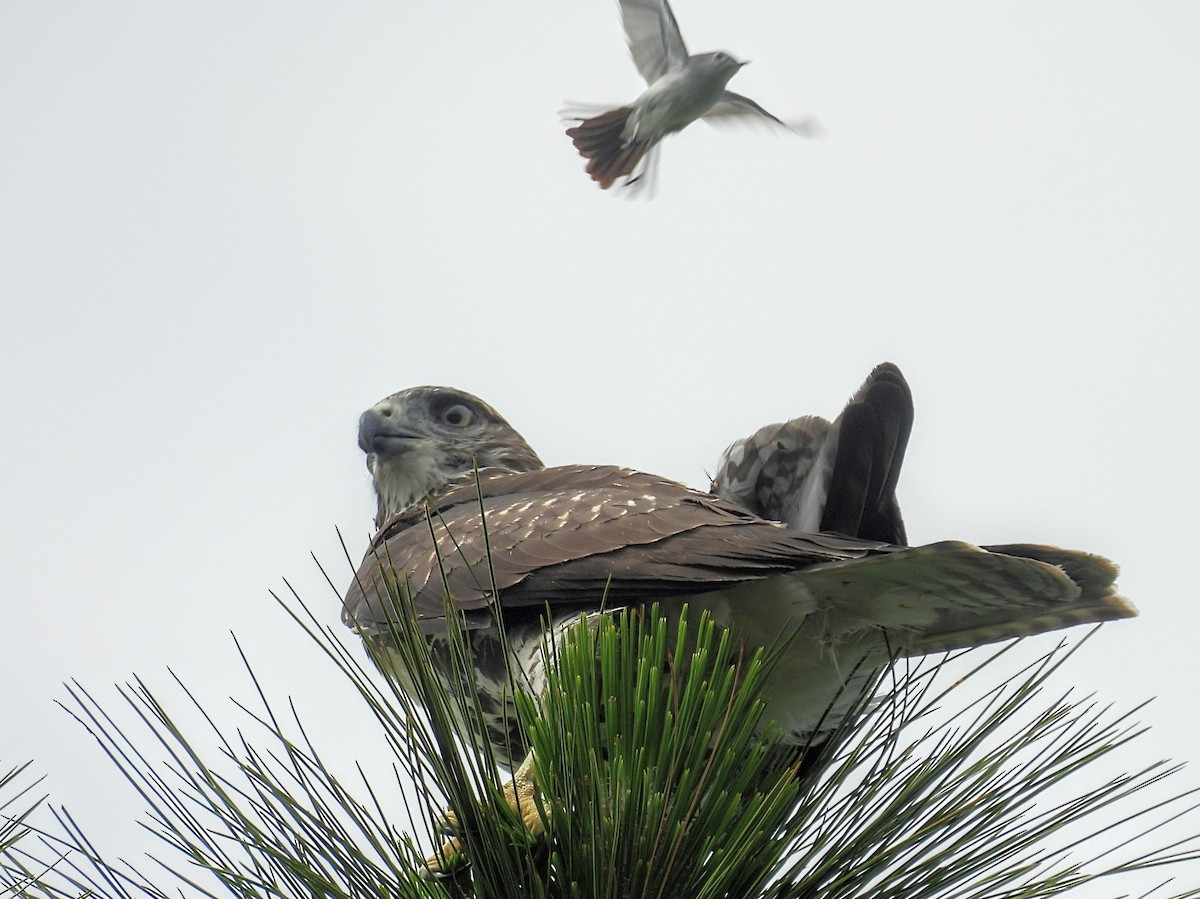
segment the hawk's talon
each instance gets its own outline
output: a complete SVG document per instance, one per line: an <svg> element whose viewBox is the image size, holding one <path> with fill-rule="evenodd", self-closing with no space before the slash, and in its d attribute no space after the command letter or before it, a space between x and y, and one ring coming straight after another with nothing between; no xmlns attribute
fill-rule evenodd
<svg viewBox="0 0 1200 899"><path fill-rule="evenodd" d="M468 866L469 862L460 839L456 837L444 843L440 849L426 859L420 873L421 878L425 880L439 880L449 878Z"/></svg>
<svg viewBox="0 0 1200 899"><path fill-rule="evenodd" d="M533 774L535 759L531 751L520 766L513 772L512 777L505 782L503 792L508 806L516 813L530 837L535 839L542 836L545 829L543 816L537 797L537 789Z"/></svg>
<svg viewBox="0 0 1200 899"><path fill-rule="evenodd" d="M545 833L545 826L537 795L537 788L533 778L534 758L532 751L521 764L503 784L503 794L506 804L517 815L532 844ZM435 818L434 827L441 833L452 836L435 853L427 858L420 874L425 879L437 879L452 875L469 864L461 837L462 829L458 816L450 809Z"/></svg>
<svg viewBox="0 0 1200 899"><path fill-rule="evenodd" d="M460 822L457 815L451 810L446 810L432 819L432 827L434 832L443 836L452 837L461 835L462 830Z"/></svg>

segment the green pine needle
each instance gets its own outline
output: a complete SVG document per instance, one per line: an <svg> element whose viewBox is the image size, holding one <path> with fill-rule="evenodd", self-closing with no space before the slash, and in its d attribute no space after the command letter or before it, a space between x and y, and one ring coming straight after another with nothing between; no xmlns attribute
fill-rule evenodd
<svg viewBox="0 0 1200 899"><path fill-rule="evenodd" d="M1060 646L1013 674L1002 649L956 679L939 659L897 664L818 771L801 778L763 718L759 690L773 660L769 654L742 655L707 617L666 622L650 609L583 618L546 662L551 685L542 698L517 694L519 714L534 746L545 836L532 840L501 798L505 781L487 747L460 740L461 729L482 733L482 714L473 690L447 690L436 676L401 583L391 595L396 621L391 636L413 676L413 697L364 662L355 636L322 626L295 594L280 604L338 676L351 682L394 758L394 783L369 782L360 770L334 773L318 748L337 735L309 734L292 707L272 705L244 658L256 701L240 707L247 723L233 735L223 730L179 680L183 701L203 714L209 734L185 734L164 703L137 679L120 692L141 726L124 730L83 687L71 686L69 707L148 805L147 827L163 841L151 873L101 859L65 810L3 855L0 888L30 899L95 897L315 897L658 899L808 899L1026 899L1085 889L1086 895L1119 895L1122 874L1159 868L1196 879L1200 836L1166 844L1165 828L1197 834L1197 791L1163 791L1178 769L1159 762L1106 780L1094 763L1130 754L1140 730L1133 718L1051 690L1066 679L1071 653ZM460 820L463 867L434 882L420 876L424 858L443 841L429 824L448 808ZM472 670L469 643L450 613L452 660L464 675ZM402 784L424 785L417 807L406 805ZM196 747L216 737L219 750L207 757Z"/></svg>

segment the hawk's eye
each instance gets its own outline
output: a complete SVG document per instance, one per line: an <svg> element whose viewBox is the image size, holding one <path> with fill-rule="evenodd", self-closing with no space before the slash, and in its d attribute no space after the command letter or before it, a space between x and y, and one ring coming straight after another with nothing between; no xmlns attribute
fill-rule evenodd
<svg viewBox="0 0 1200 899"><path fill-rule="evenodd" d="M452 427L465 427L470 425L474 419L474 415L472 411L468 406L461 404L457 404L447 408L441 412L440 417L441 422Z"/></svg>

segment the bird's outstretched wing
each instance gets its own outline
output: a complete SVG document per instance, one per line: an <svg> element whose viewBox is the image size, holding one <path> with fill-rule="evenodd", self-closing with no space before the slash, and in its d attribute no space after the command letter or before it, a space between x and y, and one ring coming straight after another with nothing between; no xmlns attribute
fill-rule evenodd
<svg viewBox="0 0 1200 899"><path fill-rule="evenodd" d="M906 535L895 494L903 460L913 423L914 411L911 392L899 369L891 363L882 363L874 369L835 422L837 436L836 451L819 529L868 539L906 544Z"/></svg>
<svg viewBox="0 0 1200 899"><path fill-rule="evenodd" d="M703 116L703 120L711 125L762 124L784 128L796 134L807 137L817 137L823 132L820 123L813 117L796 121L787 121L772 114L754 100L726 89L720 100Z"/></svg>
<svg viewBox="0 0 1200 899"><path fill-rule="evenodd" d="M683 64L689 56L678 25L667 0L620 0L620 10L629 48L636 67L648 84L652 84L669 70Z"/></svg>
<svg viewBox="0 0 1200 899"><path fill-rule="evenodd" d="M815 597L831 625L831 635L849 637L869 628L884 632L899 655L910 656L975 647L1013 638L1031 636L1083 624L1091 624L1137 616L1136 608L1116 591L1117 566L1107 559L1084 552L1034 544L977 547L960 541L947 541L836 563L817 564L797 573L796 581Z"/></svg>
<svg viewBox="0 0 1200 899"><path fill-rule="evenodd" d="M617 467L571 465L523 473L491 470L457 479L430 501L391 518L377 533L344 602L346 623L382 624L387 581L398 583L412 598L418 617L433 630L441 630L448 590L469 625L487 626L493 620L489 610L499 597L505 609L580 604L596 608L604 597L614 603L648 602L658 598L712 591L814 562L838 561L890 549L882 544L790 532L735 505L664 478Z"/></svg>
<svg viewBox="0 0 1200 899"><path fill-rule="evenodd" d="M875 368L833 424L819 416L808 416L765 426L747 438L734 442L721 456L712 484L712 492L757 514L801 531L831 531L853 537L896 544L907 542L895 491L913 420L912 394L897 366L884 362Z"/></svg>
<svg viewBox="0 0 1200 899"><path fill-rule="evenodd" d="M667 479L615 467L565 466L526 472L489 471L457 480L425 505L398 515L382 527L346 596L344 619L369 631L387 626L389 582L408 592L425 631L441 632L447 612L459 613L468 627L490 627L497 609L506 617L545 610L597 609L604 598L614 606L717 593L731 617L777 621L782 632L809 620L835 644L865 632L889 634L897 651L915 654L1134 615L1133 607L1115 592L1116 567L1096 556L1046 547L1018 545L986 549L955 541L911 548L829 534L800 533L760 518L735 505Z"/></svg>

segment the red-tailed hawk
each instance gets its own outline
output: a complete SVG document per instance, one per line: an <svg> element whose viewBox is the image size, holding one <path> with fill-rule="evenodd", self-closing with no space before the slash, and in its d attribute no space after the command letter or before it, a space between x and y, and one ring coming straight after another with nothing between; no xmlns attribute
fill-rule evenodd
<svg viewBox="0 0 1200 899"><path fill-rule="evenodd" d="M1092 554L1036 545L980 547L956 541L907 548L894 492L912 418L911 398L898 368L879 366L833 425L814 417L769 427L727 449L713 484L716 496L655 475L611 466L571 465L549 468L498 412L477 397L448 387L418 387L395 393L361 415L359 436L376 489L378 532L345 598L344 621L387 650L387 582L407 590L436 659L445 658L447 596L471 634L480 702L488 720L487 735L500 762L515 768L527 751L511 705L513 689L541 690L541 650L560 624L609 606L635 606L657 602L669 614L684 604L706 610L748 647L772 646L786 634L789 648L765 688L766 714L783 728L785 742L801 747L820 744L839 724L874 676L890 659L976 645L1137 614L1115 590L1116 566ZM501 610L511 658L504 659L497 635L497 607ZM402 661L396 656L391 675L405 681Z"/></svg>

